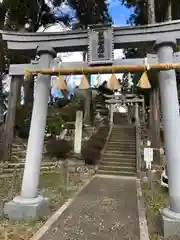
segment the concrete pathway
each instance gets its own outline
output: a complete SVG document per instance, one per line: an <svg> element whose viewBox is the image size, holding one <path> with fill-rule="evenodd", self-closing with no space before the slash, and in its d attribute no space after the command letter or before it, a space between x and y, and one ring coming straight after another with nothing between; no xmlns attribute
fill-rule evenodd
<svg viewBox="0 0 180 240"><path fill-rule="evenodd" d="M135 179L102 178L101 178L96 176L84 189L72 203L63 213L51 228L40 240L124 240L122 239L131 240L140 240L139 220L138 209L136 183Z"/></svg>

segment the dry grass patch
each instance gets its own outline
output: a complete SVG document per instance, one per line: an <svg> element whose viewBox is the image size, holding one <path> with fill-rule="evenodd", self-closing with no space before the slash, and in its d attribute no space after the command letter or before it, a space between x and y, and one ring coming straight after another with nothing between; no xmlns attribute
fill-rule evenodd
<svg viewBox="0 0 180 240"><path fill-rule="evenodd" d="M161 240L163 239L162 224L162 220L159 209L162 208L168 205L168 192L166 188L161 187L159 182L153 182L152 187L152 191L148 190L148 184L146 183L142 183L142 189L145 201L146 209L146 214L147 218L148 226L150 237L151 240Z"/></svg>
<svg viewBox="0 0 180 240"><path fill-rule="evenodd" d="M57 172L52 172L46 173L41 175L40 179L40 183L39 190L41 194L51 199L51 205L50 207L51 211L51 215L55 211L70 197L76 192L83 183L83 181L78 173L69 174L69 179L65 184L65 179L63 171L58 169ZM49 216L43 219L36 220L30 221L11 221L3 216L2 211L3 207L1 207L0 230L0 240L19 240L23 239L25 240L30 239L33 235L45 222ZM0 201L3 202L7 201L8 192L11 187L12 183L12 178L4 178L0 180ZM20 193L21 177L18 176L16 179L15 190L16 194Z"/></svg>

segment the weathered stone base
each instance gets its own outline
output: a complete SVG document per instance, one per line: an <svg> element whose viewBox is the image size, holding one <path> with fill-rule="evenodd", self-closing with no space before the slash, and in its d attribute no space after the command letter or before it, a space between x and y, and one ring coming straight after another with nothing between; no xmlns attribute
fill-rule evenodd
<svg viewBox="0 0 180 240"><path fill-rule="evenodd" d="M77 159L77 160L81 160L82 158L82 154L80 153L73 153L73 157Z"/></svg>
<svg viewBox="0 0 180 240"><path fill-rule="evenodd" d="M6 214L10 220L11 219L20 220L37 219L48 215L49 211L49 203L50 203L49 199L45 198L41 197L43 196L38 196L37 198L27 199L20 197L22 196L17 196L11 201L5 204L4 209L4 214Z"/></svg>
<svg viewBox="0 0 180 240"><path fill-rule="evenodd" d="M176 239L180 239L180 214L174 213L168 209L162 209L161 211L163 223L163 228L164 238L165 240Z"/></svg>

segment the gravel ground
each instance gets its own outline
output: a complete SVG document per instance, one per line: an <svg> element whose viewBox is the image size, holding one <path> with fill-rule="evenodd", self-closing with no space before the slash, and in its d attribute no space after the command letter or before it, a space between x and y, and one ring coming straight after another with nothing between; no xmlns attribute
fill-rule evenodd
<svg viewBox="0 0 180 240"><path fill-rule="evenodd" d="M140 240L139 226L139 222L137 206L136 187L136 180L110 179L98 178L97 176L80 194L70 206L60 217L52 227L40 240L124 240L122 239L131 240Z"/></svg>

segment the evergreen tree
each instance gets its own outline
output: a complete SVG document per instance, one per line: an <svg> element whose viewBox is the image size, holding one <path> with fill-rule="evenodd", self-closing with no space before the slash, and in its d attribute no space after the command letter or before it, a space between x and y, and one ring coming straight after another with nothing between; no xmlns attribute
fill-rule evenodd
<svg viewBox="0 0 180 240"><path fill-rule="evenodd" d="M65 1L61 0L52 0L47 3L43 0L3 0L0 6L0 28L2 29L14 31L19 31L23 32L28 31L33 32L37 31L40 26L61 21L66 25L72 25L71 21L71 17L67 14L58 14L54 11L55 7L57 9ZM101 0L96 3L96 2L92 0L87 1L78 0L80 1L67 0L66 3L75 11L75 15L78 21L78 24L76 24L76 28L86 28L88 24L93 24L111 22L111 17L109 16L107 4L105 0ZM12 134L8 134L8 130L7 123L6 128L7 130L3 148L5 153L4 159L5 161L9 160L10 153L8 149L4 147L7 145L11 145L12 141ZM11 59L11 63L19 63L25 61L25 56L21 57L13 55L7 55ZM5 59L6 53L6 48L4 48L2 40L0 43L1 53L1 58ZM5 64L2 65L0 70L2 74L5 69ZM2 87L0 83L0 90L2 90ZM9 128L9 132L13 128Z"/></svg>
<svg viewBox="0 0 180 240"><path fill-rule="evenodd" d="M163 22L167 20L175 20L179 19L180 15L180 5L178 0L155 0L155 10L156 22ZM147 0L122 0L122 4L123 4L128 8L133 8L133 11L128 21L128 23L132 24L133 25L143 25L148 23L148 8L149 10L148 6L150 2Z"/></svg>
<svg viewBox="0 0 180 240"><path fill-rule="evenodd" d="M78 27L81 28L85 28L89 25L91 24L106 23L112 23L112 19L108 11L108 4L106 0L98 0L100 1L90 0L87 1L83 0L68 0L69 3L72 8L75 9L77 18L79 20Z"/></svg>

